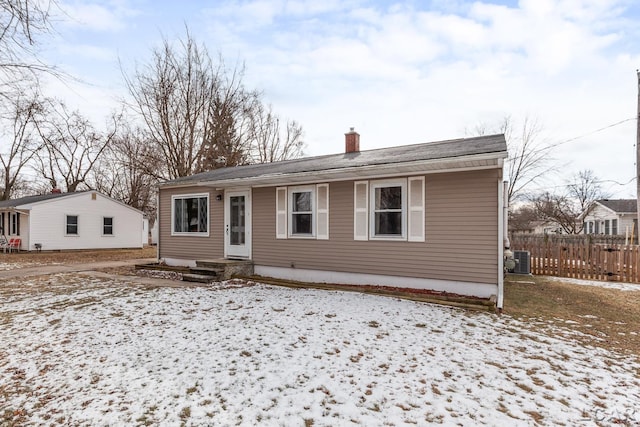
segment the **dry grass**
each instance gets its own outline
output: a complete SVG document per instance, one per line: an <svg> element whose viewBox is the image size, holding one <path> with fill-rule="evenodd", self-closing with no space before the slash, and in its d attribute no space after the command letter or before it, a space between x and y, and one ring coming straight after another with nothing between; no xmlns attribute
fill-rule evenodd
<svg viewBox="0 0 640 427"><path fill-rule="evenodd" d="M0 262L32 264L35 263L43 265L52 264L67 264L88 263L102 261L113 261L144 258L155 258L157 253L155 246L149 246L142 249L115 249L93 250L56 251L30 252L12 253L10 254L0 253Z"/></svg>
<svg viewBox="0 0 640 427"><path fill-rule="evenodd" d="M534 277L510 276L505 282L505 307L504 312L522 320L539 320L557 325L561 323L563 327L586 334L575 336L586 344L619 350L629 354L640 356L640 292L572 284L553 281L546 277Z"/></svg>

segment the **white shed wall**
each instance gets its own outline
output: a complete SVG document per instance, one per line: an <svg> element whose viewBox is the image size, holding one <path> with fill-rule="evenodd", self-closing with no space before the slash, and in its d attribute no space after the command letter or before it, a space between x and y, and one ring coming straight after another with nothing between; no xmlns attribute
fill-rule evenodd
<svg viewBox="0 0 640 427"><path fill-rule="evenodd" d="M66 197L32 205L29 221L31 234L29 241L29 247L22 249L35 250L34 243L41 243L43 250L88 249L127 248L142 248L141 236L143 232L143 216L141 212L113 200L98 193L84 192L74 196ZM78 215L78 235L66 235L66 215ZM113 217L113 235L103 235L103 217ZM95 193L95 200L91 197Z"/></svg>

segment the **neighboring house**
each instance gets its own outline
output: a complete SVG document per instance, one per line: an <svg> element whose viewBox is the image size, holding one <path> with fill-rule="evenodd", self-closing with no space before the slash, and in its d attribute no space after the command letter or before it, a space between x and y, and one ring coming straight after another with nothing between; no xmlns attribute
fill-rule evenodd
<svg viewBox="0 0 640 427"><path fill-rule="evenodd" d="M614 200L604 199L593 202L580 216L584 224L583 234L624 235L631 235L632 231L636 237L638 235L637 222L637 203L635 199L620 199Z"/></svg>
<svg viewBox="0 0 640 427"><path fill-rule="evenodd" d="M0 234L8 238L21 238L21 250L32 250L40 248L44 250L96 249L111 248L139 248L143 246L143 233L144 221L142 212L95 191L68 193L54 193L24 197L19 199L0 201Z"/></svg>
<svg viewBox="0 0 640 427"><path fill-rule="evenodd" d="M363 151L359 151L359 134L351 130L345 137L346 153L271 163L222 168L166 182L159 186L159 258L170 265L194 265L197 260L232 258L253 260L255 274L276 278L314 282L372 285L427 289L481 297L497 296L498 308L502 308L503 217L503 162L507 155L504 135L495 135Z"/></svg>
<svg viewBox="0 0 640 427"><path fill-rule="evenodd" d="M564 230L562 228L557 222L551 221L536 220L534 221L530 221L526 226L522 226L518 229L512 228L511 231L514 235L525 235L560 234L564 234Z"/></svg>

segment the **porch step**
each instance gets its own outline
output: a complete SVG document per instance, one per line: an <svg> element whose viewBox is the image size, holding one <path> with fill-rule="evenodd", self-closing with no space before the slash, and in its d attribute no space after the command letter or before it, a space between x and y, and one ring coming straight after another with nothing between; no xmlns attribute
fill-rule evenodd
<svg viewBox="0 0 640 427"><path fill-rule="evenodd" d="M216 259L218 260L196 260L196 266L201 267L217 269L224 269L227 267L233 266L252 265L252 261L246 260Z"/></svg>
<svg viewBox="0 0 640 427"><path fill-rule="evenodd" d="M198 267L193 267L189 269L189 272L193 274L206 275L212 276L214 277L218 277L222 276L224 272L224 268L220 268L206 267L196 266Z"/></svg>
<svg viewBox="0 0 640 427"><path fill-rule="evenodd" d="M182 276L182 280L185 281L189 282L206 283L211 283L217 281L217 277L215 276L203 274L185 273Z"/></svg>
<svg viewBox="0 0 640 427"><path fill-rule="evenodd" d="M200 272L203 273L212 271L216 271L216 276L218 280L228 280L234 277L241 276L249 276L253 274L253 262L249 260L216 259L215 259L208 260L196 260L196 267L191 268L191 272L196 273Z"/></svg>

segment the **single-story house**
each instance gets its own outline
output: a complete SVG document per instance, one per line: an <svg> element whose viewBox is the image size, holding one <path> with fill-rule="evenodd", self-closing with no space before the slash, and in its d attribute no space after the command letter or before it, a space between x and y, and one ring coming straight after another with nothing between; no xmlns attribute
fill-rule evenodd
<svg viewBox="0 0 640 427"><path fill-rule="evenodd" d="M498 308L502 308L503 264L503 162L508 154L503 134L360 151L360 136L352 129L345 137L345 153L261 164L222 168L164 182L159 189L159 258L168 264L194 266L196 261L223 258L252 260L255 274L276 278L313 282L417 288L497 299Z"/></svg>
<svg viewBox="0 0 640 427"><path fill-rule="evenodd" d="M593 202L589 206L580 216L584 224L583 231L584 234L623 235L631 235L631 231L636 236L638 235L637 222L637 203L636 199L601 199Z"/></svg>
<svg viewBox="0 0 640 427"><path fill-rule="evenodd" d="M560 234L565 233L561 226L557 223L553 221L535 220L536 221L531 221L527 224L518 228L512 228L511 230L512 234L517 235L537 235ZM509 223L511 226L512 222Z"/></svg>
<svg viewBox="0 0 640 427"><path fill-rule="evenodd" d="M148 224L142 212L96 191L84 191L69 193L55 192L48 194L29 196L0 202L0 234L8 239L20 238L20 250L63 250L86 249L127 248L141 248L148 240Z"/></svg>

